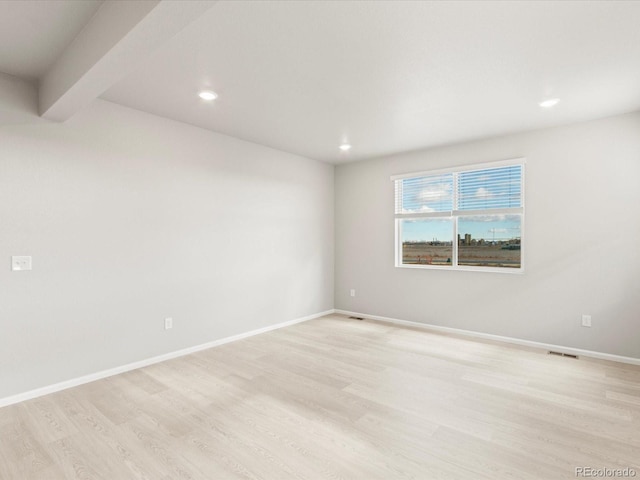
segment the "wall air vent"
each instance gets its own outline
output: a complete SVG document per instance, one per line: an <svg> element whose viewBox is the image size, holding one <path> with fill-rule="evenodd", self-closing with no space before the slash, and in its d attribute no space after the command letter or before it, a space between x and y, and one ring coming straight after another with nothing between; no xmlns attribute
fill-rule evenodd
<svg viewBox="0 0 640 480"><path fill-rule="evenodd" d="M553 351L549 351L548 354L551 355L566 357L576 359L576 360L580 358L576 355L559 352Z"/></svg>

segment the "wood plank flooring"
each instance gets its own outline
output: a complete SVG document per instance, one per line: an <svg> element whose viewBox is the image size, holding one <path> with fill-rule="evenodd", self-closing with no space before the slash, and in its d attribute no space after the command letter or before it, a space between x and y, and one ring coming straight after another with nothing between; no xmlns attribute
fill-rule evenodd
<svg viewBox="0 0 640 480"><path fill-rule="evenodd" d="M563 479L576 478L576 467L632 468L640 478L640 367L601 361L550 356L542 351L433 333L420 329L332 315L250 338L19 404L0 409L0 480L102 479L106 480L233 479Z"/></svg>

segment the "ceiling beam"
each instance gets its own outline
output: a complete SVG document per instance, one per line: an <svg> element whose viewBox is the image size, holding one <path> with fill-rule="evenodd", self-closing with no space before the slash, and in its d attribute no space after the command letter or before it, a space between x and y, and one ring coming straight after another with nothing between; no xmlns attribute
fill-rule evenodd
<svg viewBox="0 0 640 480"><path fill-rule="evenodd" d="M85 27L40 81L39 92L39 111L41 116L50 120L65 121L100 95L128 73L137 67L159 47L215 5L216 0L157 0L135 1L106 0Z"/></svg>

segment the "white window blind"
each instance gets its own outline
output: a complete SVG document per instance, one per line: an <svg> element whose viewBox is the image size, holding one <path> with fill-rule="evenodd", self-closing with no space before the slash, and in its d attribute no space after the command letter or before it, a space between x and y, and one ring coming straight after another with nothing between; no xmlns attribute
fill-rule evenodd
<svg viewBox="0 0 640 480"><path fill-rule="evenodd" d="M396 181L396 214L402 214L419 213L444 212L453 210L453 174L440 174L438 175L427 176L412 178L408 178Z"/></svg>
<svg viewBox="0 0 640 480"><path fill-rule="evenodd" d="M522 171L522 165L509 166L471 171L463 171L458 174L457 210L472 210L522 207L522 191L521 187Z"/></svg>

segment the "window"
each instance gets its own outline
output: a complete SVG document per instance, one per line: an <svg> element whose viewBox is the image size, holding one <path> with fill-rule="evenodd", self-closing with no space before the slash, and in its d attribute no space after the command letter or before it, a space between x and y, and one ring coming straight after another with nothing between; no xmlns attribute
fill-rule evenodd
<svg viewBox="0 0 640 480"><path fill-rule="evenodd" d="M524 213L524 159L445 170L394 176L395 192L396 266L402 267L514 272L522 272L522 237Z"/></svg>

